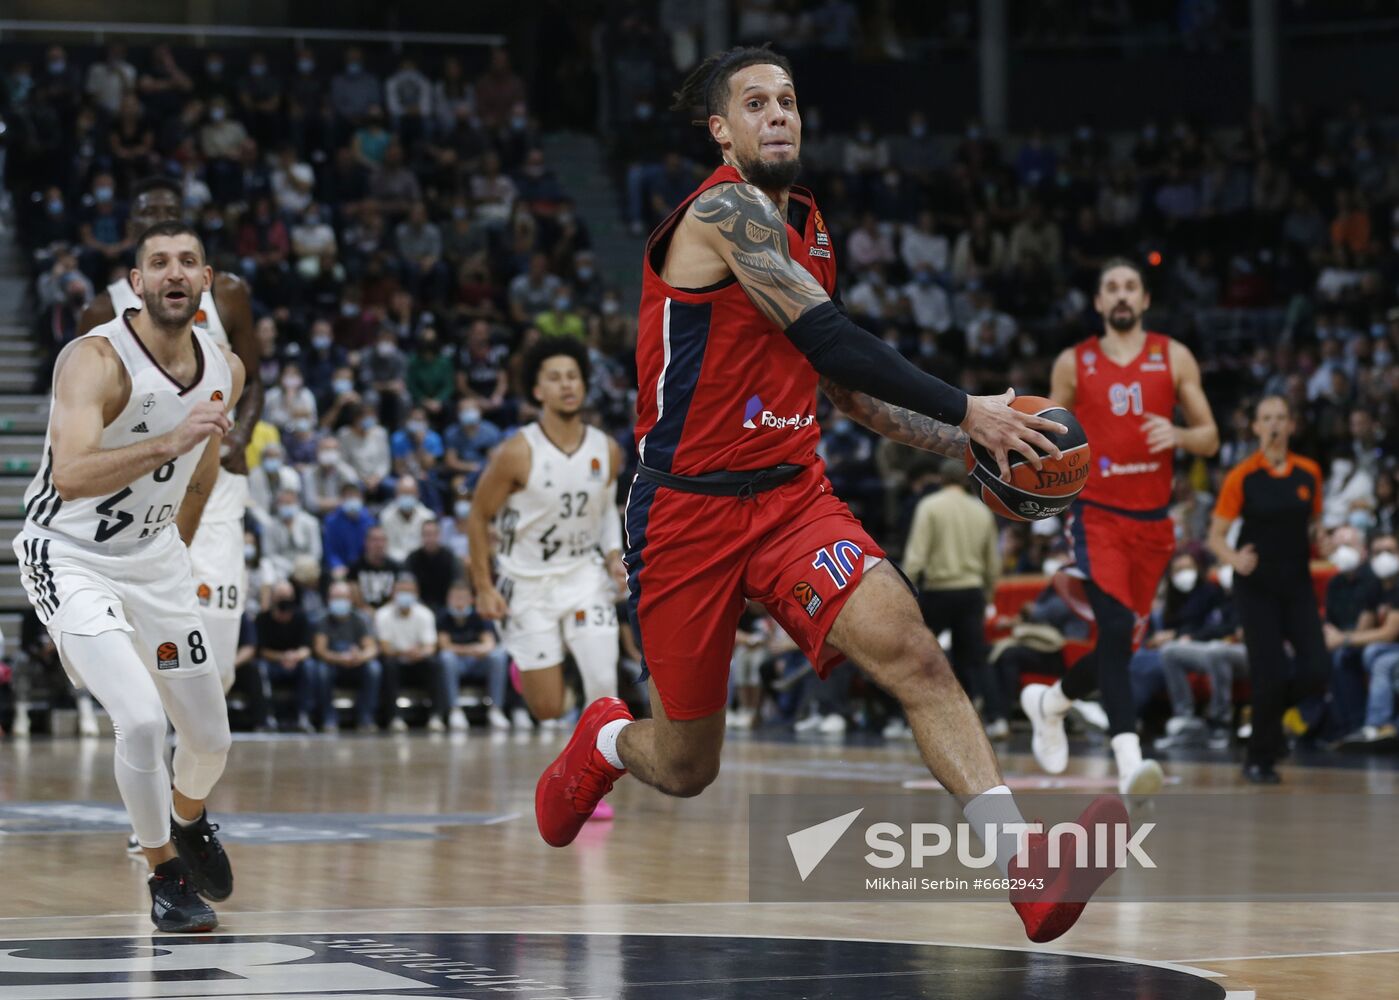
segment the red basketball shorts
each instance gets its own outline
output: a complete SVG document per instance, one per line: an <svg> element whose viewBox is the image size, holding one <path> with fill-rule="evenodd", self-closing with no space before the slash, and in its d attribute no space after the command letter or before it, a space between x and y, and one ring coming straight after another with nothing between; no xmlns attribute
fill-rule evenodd
<svg viewBox="0 0 1399 1000"><path fill-rule="evenodd" d="M1169 516L1144 519L1129 516L1097 505L1081 502L1073 507L1068 529L1076 568L1100 589L1132 610L1140 619L1149 616L1158 587L1174 555L1176 544L1174 525Z"/></svg>
<svg viewBox="0 0 1399 1000"><path fill-rule="evenodd" d="M762 604L823 676L843 658L825 640L840 610L861 579L867 559L885 556L842 501L837 499L819 463L786 484L748 499L682 493L638 477L632 484L626 512L629 611L634 633L669 720L693 720L725 709L728 698L728 673L739 619L748 599Z"/></svg>

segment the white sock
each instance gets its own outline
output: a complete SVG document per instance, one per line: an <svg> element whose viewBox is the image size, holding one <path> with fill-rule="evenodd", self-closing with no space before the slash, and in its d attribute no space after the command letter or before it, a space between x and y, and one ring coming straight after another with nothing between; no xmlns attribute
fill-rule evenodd
<svg viewBox="0 0 1399 1000"><path fill-rule="evenodd" d="M1024 820L1014 800L1010 789L1005 785L999 785L984 792L967 802L963 808L964 815L974 832L985 844L985 830L988 825L995 827L994 864L1003 876L1008 876L1010 863L1018 851L1020 837L1007 827L1012 824L1023 824Z"/></svg>
<svg viewBox="0 0 1399 1000"><path fill-rule="evenodd" d="M1134 732L1127 732L1111 737L1111 745L1115 759L1118 775L1123 776L1131 774L1141 765L1143 759L1138 734Z"/></svg>
<svg viewBox="0 0 1399 1000"><path fill-rule="evenodd" d="M1054 715L1063 715L1067 714L1072 704L1072 700L1065 695L1060 681L1056 681L1044 695L1042 704L1044 712Z"/></svg>
<svg viewBox="0 0 1399 1000"><path fill-rule="evenodd" d="M183 828L187 828L197 822L200 817L196 817L193 819L185 819L179 815L172 801L171 812L172 818L177 825ZM204 814L201 810L201 816Z"/></svg>
<svg viewBox="0 0 1399 1000"><path fill-rule="evenodd" d="M599 730L596 743L596 747L610 765L620 770L625 770L625 766L617 753L617 743L620 732L634 720L626 719L616 719L606 724Z"/></svg>

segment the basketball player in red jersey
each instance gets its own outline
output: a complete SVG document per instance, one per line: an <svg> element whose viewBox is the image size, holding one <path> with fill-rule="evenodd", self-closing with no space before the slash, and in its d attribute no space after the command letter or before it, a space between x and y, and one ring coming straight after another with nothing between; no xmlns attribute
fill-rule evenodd
<svg viewBox="0 0 1399 1000"><path fill-rule="evenodd" d="M1039 465L1038 449L1059 458L1059 450L1040 432L1062 433L1061 425L1011 409L1012 394L974 398L924 373L847 318L830 300L836 286L832 241L810 192L792 186L799 167L801 122L789 65L768 49L740 48L706 59L677 94L677 109L701 108L724 163L653 233L647 245L638 342L638 475L631 486L626 515L629 612L650 676L653 719L634 721L618 699L598 699L585 711L568 746L537 783L536 814L542 837L553 846L568 845L614 781L628 772L668 795L696 796L717 777L724 734L728 671L737 626L747 598L763 604L823 674L846 655L903 704L928 769L959 798L974 829L1018 823L1021 818L975 712L926 626L908 585L831 489L815 450L820 436L815 417L817 383L852 418L894 439L945 455L962 456L968 437L986 444L1002 464L1011 450ZM1068 930L1109 870L1061 868L1042 891L1012 897L1032 940L1049 940ZM988 845L1002 872L1042 871L1042 860L1015 867L1015 839L996 834ZM1126 821L1120 799L1096 801L1083 821Z"/></svg>
<svg viewBox="0 0 1399 1000"><path fill-rule="evenodd" d="M1158 763L1142 757L1127 666L1161 579L1175 551L1174 526L1169 516L1176 450L1202 456L1214 455L1220 446L1217 428L1202 387L1199 365L1189 349L1163 334L1145 332L1141 320L1150 302L1141 270L1127 259L1114 258L1102 268L1094 306L1104 318L1104 332L1060 353L1052 370L1052 400L1072 410L1086 431L1093 459L1090 477L1069 519L1069 531L1074 557L1073 574L1083 577L1097 630L1097 646L1053 686L1027 685L1020 701L1035 730L1031 747L1038 762L1049 774L1063 772L1069 753L1063 722L1071 702L1100 691L1108 717L1112 748L1122 794L1151 794L1160 788L1164 776ZM1186 419L1184 428L1173 423L1177 405Z"/></svg>

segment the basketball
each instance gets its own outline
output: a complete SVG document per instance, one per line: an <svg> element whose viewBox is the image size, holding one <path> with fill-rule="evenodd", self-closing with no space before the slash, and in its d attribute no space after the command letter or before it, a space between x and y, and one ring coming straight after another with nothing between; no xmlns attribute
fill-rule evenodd
<svg viewBox="0 0 1399 1000"><path fill-rule="evenodd" d="M1009 455L1010 482L1001 480L995 455L976 442L970 442L965 453L968 473L978 486L981 499L999 516L1018 521L1043 520L1063 513L1087 483L1091 457L1086 435L1081 425L1070 411L1046 398L1037 396L1020 396L1011 403L1014 409L1058 422L1069 428L1066 434L1046 434L1061 450L1063 458L1055 460L1042 451L1043 465L1037 471L1025 456L1015 453Z"/></svg>

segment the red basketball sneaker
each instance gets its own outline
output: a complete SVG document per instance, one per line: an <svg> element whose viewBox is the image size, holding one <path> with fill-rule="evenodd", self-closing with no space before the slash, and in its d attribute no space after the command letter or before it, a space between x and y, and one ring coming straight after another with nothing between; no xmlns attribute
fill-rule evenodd
<svg viewBox="0 0 1399 1000"><path fill-rule="evenodd" d="M593 702L582 714L571 738L563 751L542 774L536 789L536 820L542 838L553 847L564 847L571 843L617 779L627 772L609 764L596 747L598 732L607 723L620 719L633 720L624 702L614 697L604 697Z"/></svg>
<svg viewBox="0 0 1399 1000"><path fill-rule="evenodd" d="M1088 899L1115 871L1110 859L1094 859L1091 841L1088 850L1088 865L1080 868L1076 863L1077 851L1076 834L1061 838L1061 865L1056 869L1050 869L1048 834L1030 834L1028 862L1022 869L1014 859L1008 868L1011 879L1044 879L1043 889L1012 889L1010 898L1024 925L1028 939L1037 943L1052 941L1068 931L1081 915ZM1078 824L1087 831L1099 824L1128 824L1128 813L1119 797L1104 795L1094 800L1079 817ZM1095 867L1093 861L1101 862L1103 867Z"/></svg>

